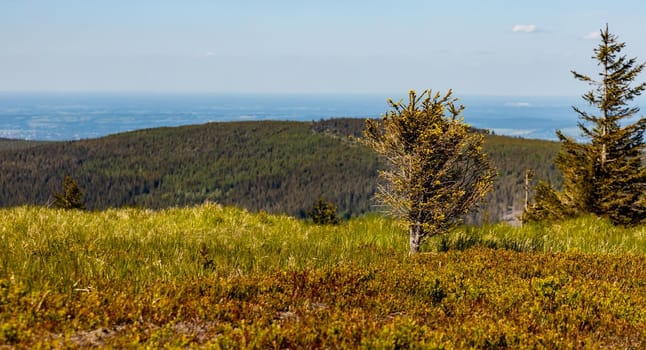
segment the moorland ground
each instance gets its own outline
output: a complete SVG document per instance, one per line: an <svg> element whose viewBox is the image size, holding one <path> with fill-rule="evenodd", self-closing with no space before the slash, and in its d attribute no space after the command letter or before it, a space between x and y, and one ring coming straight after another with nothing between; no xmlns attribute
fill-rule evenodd
<svg viewBox="0 0 646 350"><path fill-rule="evenodd" d="M19 348L82 347L136 347L275 348L586 348L643 348L646 339L646 227L616 228L603 219L585 217L560 223L529 225L517 229L504 224L457 228L446 237L429 240L423 254L408 256L407 238L403 224L377 215L361 216L335 226L319 226L286 216L257 213L208 203L200 206L159 210L117 209L89 212L24 206L0 210L0 345Z"/></svg>

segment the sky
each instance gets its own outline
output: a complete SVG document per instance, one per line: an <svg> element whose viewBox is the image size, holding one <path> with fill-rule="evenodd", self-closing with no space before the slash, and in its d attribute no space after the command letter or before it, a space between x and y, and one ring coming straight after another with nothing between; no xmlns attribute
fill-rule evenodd
<svg viewBox="0 0 646 350"><path fill-rule="evenodd" d="M646 2L639 0L557 0L528 1L520 0L454 0L450 1L420 0L329 0L309 1L209 0L0 0L0 91L94 92L247 93L332 93L389 94L429 88L444 91L451 88L459 95L542 96L579 96L589 88L572 78L571 70L594 75L598 69L591 57L598 42L598 31L606 25L626 44L625 54L645 62Z"/></svg>

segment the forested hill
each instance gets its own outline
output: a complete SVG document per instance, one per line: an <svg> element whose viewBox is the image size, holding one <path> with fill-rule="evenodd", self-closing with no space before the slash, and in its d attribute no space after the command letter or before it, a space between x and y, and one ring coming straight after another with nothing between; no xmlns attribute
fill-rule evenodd
<svg viewBox="0 0 646 350"><path fill-rule="evenodd" d="M126 206L140 206L154 208L190 205L210 201L247 208L252 211L263 210L303 216L319 196L335 203L343 215L357 215L374 209L373 197L380 163L376 155L348 137L360 135L364 121L355 119L333 119L317 122L291 122L275 121L212 123L200 125L142 130L93 139L67 142L33 143L3 140L0 144L0 206L12 206L24 204L46 205L54 192L60 191L63 177L68 175L76 179L84 193L86 206L91 209ZM483 209L489 219L494 220L522 207L524 171L527 167L535 169L539 177L559 182L551 162L559 145L552 142L493 136L487 136L486 148L501 173L489 202Z"/></svg>
<svg viewBox="0 0 646 350"><path fill-rule="evenodd" d="M16 150L28 148L38 145L48 143L48 141L37 141L19 140L3 138L0 138L0 150Z"/></svg>

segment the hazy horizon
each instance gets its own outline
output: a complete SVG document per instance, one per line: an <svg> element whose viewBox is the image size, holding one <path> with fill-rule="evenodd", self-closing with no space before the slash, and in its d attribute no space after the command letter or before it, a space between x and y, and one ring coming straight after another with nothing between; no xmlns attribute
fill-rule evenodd
<svg viewBox="0 0 646 350"><path fill-rule="evenodd" d="M0 137L37 140L69 140L99 137L121 132L158 127L197 124L212 122L282 120L305 121L345 117L356 118L378 118L389 110L386 97L376 94L191 94L136 93L132 94L74 93L0 93ZM465 121L475 127L492 130L497 134L530 138L554 139L554 129L561 129L569 133L575 132L576 116L570 106L578 100L572 97L520 97L462 96L460 102L466 106L464 113ZM404 96L391 96L396 100Z"/></svg>

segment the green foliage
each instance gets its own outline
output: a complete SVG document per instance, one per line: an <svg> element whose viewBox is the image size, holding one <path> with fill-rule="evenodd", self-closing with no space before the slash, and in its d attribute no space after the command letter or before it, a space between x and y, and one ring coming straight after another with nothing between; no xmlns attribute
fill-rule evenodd
<svg viewBox="0 0 646 350"><path fill-rule="evenodd" d="M333 203L329 201L325 201L320 197L308 213L308 215L312 220L315 224L322 225L336 225L340 223L340 221L337 215L337 211L336 207Z"/></svg>
<svg viewBox="0 0 646 350"><path fill-rule="evenodd" d="M643 227L614 227L609 221L590 216L548 225L538 224L515 228L504 225L457 228L447 236L451 250L460 239L463 250L407 256L407 241L401 223L379 216L360 217L334 226L315 226L293 218L207 204L197 207L162 210L126 209L86 212L27 207L0 210L0 346L23 348L118 348L135 347L158 348L407 348L479 348L496 347L527 348L546 347L553 348L592 347L643 348L646 328L646 232Z"/></svg>
<svg viewBox="0 0 646 350"><path fill-rule="evenodd" d="M491 190L495 173L482 149L483 138L481 134L470 132L461 115L464 106L457 107L450 91L445 95L435 94L428 90L418 97L414 91L410 91L408 104L389 100L392 110L385 115L381 122L367 120L364 135L364 143L385 159L388 164L387 169L380 172L380 176L384 181L377 194L378 200L387 205L390 212L408 223L410 234L410 253L417 253L421 242L426 238L444 233L461 220L463 216Z"/></svg>
<svg viewBox="0 0 646 350"><path fill-rule="evenodd" d="M628 59L620 54L626 43L617 42L617 37L609 33L607 25L601 32L601 43L594 51L596 61L601 68L600 81L573 71L575 78L591 85L595 88L583 95L583 99L601 114L597 115L582 109L574 108L579 115L579 127L588 143L580 143L558 131L557 134L562 144L555 163L563 175L563 189L559 192L543 188L543 192L551 191L553 195L537 196L535 205L531 209L527 217L540 219L546 217L552 219L590 213L610 218L615 224L634 225L646 220L646 165L643 159L646 142L644 135L646 128L646 118L641 117L635 122L631 124L626 121L639 112L639 107L629 107L629 103L646 89L646 82L632 87L633 82L645 67L645 63L637 64L635 58ZM562 208L560 212L552 210Z"/></svg>
<svg viewBox="0 0 646 350"><path fill-rule="evenodd" d="M549 221L557 221L573 215L572 209L565 206L561 201L557 192L548 184L541 181L536 186L534 200L536 202L523 213L523 222Z"/></svg>
<svg viewBox="0 0 646 350"><path fill-rule="evenodd" d="M80 189L78 185L77 181L68 176L64 177L62 192L57 192L53 194L53 207L57 208L66 209L85 209L83 202L83 193Z"/></svg>
<svg viewBox="0 0 646 350"><path fill-rule="evenodd" d="M266 121L259 122L218 123L137 131L88 140L50 143L15 151L0 151L0 206L9 206L27 204L43 205L67 175L77 178L81 187L92 190L86 193L85 203L89 209L103 209L112 207L135 206L157 208L200 204L207 201L243 207L253 211L265 210L271 213L284 213L304 218L309 207L319 196L333 201L345 217L368 212L379 165L377 156L355 142L313 131L314 123Z"/></svg>
<svg viewBox="0 0 646 350"><path fill-rule="evenodd" d="M84 202L89 209L131 206L158 208L199 204L208 201L244 207L252 211L264 210L273 213L285 213L304 218L311 203L321 196L334 202L342 217L349 217L373 210L372 201L377 185L377 171L384 167L373 152L348 138L361 135L365 127L365 120L346 118L319 121L314 123L281 122L212 123L203 125L145 130L80 141L39 143L13 140L7 143L31 146L0 148L0 206L31 204L44 205L50 194L57 191L66 174L78 180L81 187L89 190L84 194ZM535 169L537 176L559 186L561 178L551 162L558 151L558 143L490 135L484 135L484 149L493 164L499 171L493 190L484 201L480 210L465 217L468 223L481 223L485 217L494 222L523 211L523 179L525 168Z"/></svg>
<svg viewBox="0 0 646 350"><path fill-rule="evenodd" d="M529 187L535 187L539 178L552 184L555 188L560 188L562 179L553 162L559 148L559 143L550 141L532 140L492 135L487 135L483 147L493 165L498 171L498 175L494 180L494 188L487 196L479 210L468 217L467 223L478 224L496 222L502 219L513 221L523 213L524 205L524 179L526 170L530 168L535 174ZM535 190L530 194L532 201L535 195Z"/></svg>

